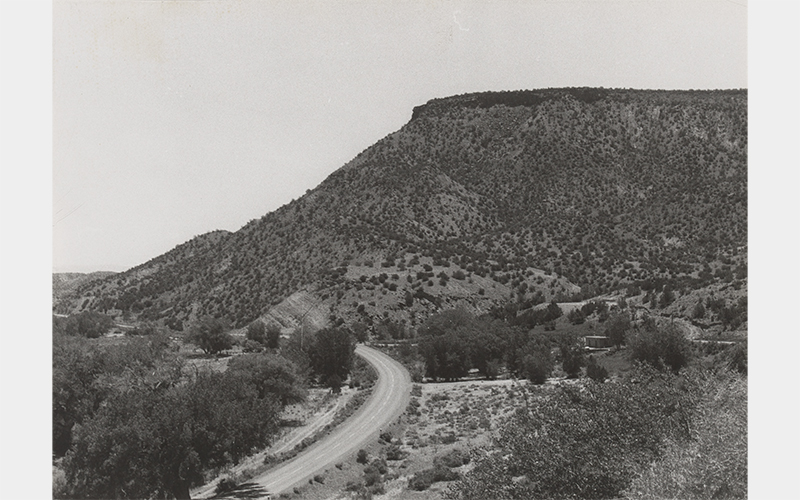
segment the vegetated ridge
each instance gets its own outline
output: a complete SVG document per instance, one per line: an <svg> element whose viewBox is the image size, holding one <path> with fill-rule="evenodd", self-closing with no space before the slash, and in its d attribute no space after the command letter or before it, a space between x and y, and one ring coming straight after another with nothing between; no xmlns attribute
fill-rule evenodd
<svg viewBox="0 0 800 500"><path fill-rule="evenodd" d="M747 90L692 91L611 90L581 88L478 93L433 100L414 109L409 123L359 154L302 197L232 232L216 231L198 237L131 270L84 284L53 305L57 313L89 309L147 320L161 320L176 329L199 315L225 316L240 327L260 316L286 327L360 321L368 326L417 325L433 312L459 305L478 313L511 303L514 315L546 300L579 300L619 290L676 314L690 316L696 302L725 290L746 296L747 186ZM710 310L703 318L715 320Z"/></svg>
<svg viewBox="0 0 800 500"><path fill-rule="evenodd" d="M63 297L68 296L75 290L81 286L89 282L102 279L115 274L114 272L102 271L86 273L69 272L53 273L52 278L52 286L53 302L57 304Z"/></svg>

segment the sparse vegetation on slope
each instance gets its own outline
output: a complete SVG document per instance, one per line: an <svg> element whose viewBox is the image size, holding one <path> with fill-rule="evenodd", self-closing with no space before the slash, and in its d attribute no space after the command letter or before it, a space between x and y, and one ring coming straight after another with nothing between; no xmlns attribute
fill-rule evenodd
<svg viewBox="0 0 800 500"><path fill-rule="evenodd" d="M588 89L555 89L467 95L435 100L414 110L413 119L398 131L377 142L301 198L235 231L204 235L130 271L79 288L60 309L111 311L179 325L199 315L225 317L242 327L304 286L318 296L332 316L356 318L358 307L374 302L373 324L388 310L394 321L416 321L459 300L482 312L501 302L582 298L629 286L656 308L667 310L692 291L714 285L746 289L747 91L647 91ZM365 282L350 273L356 268L371 269ZM491 284L501 287L504 297L490 297ZM738 327L730 312L713 313ZM383 273L390 277L373 284L372 277ZM427 258L431 271L418 263Z"/></svg>

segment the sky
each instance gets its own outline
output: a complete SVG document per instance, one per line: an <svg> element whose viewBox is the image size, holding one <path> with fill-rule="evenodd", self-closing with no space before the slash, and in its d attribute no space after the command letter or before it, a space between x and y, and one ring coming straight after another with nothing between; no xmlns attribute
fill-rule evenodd
<svg viewBox="0 0 800 500"><path fill-rule="evenodd" d="M298 197L381 138L405 125L414 107L434 98L479 91L592 86L611 88L700 89L747 88L747 6L743 0L637 1L389 1L74 1L56 0L53 4L53 155L52 194L53 270L57 272L122 271L147 261L196 236L215 229L235 230Z"/></svg>

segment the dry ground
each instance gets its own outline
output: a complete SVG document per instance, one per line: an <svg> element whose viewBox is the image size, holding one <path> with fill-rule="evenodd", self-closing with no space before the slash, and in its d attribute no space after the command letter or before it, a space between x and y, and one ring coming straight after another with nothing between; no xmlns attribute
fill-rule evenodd
<svg viewBox="0 0 800 500"><path fill-rule="evenodd" d="M406 456L401 460L387 460L387 472L383 475L385 494L374 494L373 498L430 500L442 498L442 491L447 489L448 482L435 483L426 491L415 491L408 489L408 481L415 473L433 466L434 459L455 449L480 453L480 448L491 444L492 433L497 430L499 423L523 402L515 382L507 379L493 381L473 380L449 383L429 383L415 385L410 404L403 416L385 431L392 435L392 440ZM297 489L295 493L283 495L283 498L299 498L317 500L341 500L359 497L357 492L347 490L365 482L365 465L357 462L356 456L352 455L305 485ZM366 448L370 462L376 458L384 458L392 445L378 439ZM462 473L471 467L471 463L454 469Z"/></svg>

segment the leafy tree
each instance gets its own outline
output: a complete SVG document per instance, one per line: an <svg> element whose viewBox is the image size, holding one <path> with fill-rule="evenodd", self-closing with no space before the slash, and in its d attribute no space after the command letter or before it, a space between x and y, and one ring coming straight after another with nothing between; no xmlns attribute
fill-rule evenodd
<svg viewBox="0 0 800 500"><path fill-rule="evenodd" d="M617 313L609 316L608 320L605 322L604 335L608 337L615 346L619 346L625 343L626 333L631 327L630 319L626 313Z"/></svg>
<svg viewBox="0 0 800 500"><path fill-rule="evenodd" d="M71 497L146 498L169 496L180 499L189 497L189 488L203 483L203 472L207 469L226 465L267 444L277 428L279 405L276 400L259 398L256 389L242 378L218 373L201 373L193 383L174 387L165 392L139 391L123 392L108 400L97 414L77 429L74 446L63 460Z"/></svg>
<svg viewBox="0 0 800 500"><path fill-rule="evenodd" d="M234 357L228 364L228 371L231 376L242 377L245 382L255 387L260 398L268 398L272 395L278 399L282 405L304 402L306 394L302 379L295 365L284 357L269 353L259 353L257 354L246 354Z"/></svg>
<svg viewBox="0 0 800 500"><path fill-rule="evenodd" d="M110 330L114 325L114 320L110 317L94 311L84 311L80 313L72 315L62 321L62 318L54 319L54 330L70 336L83 336L89 338L98 338Z"/></svg>
<svg viewBox="0 0 800 500"><path fill-rule="evenodd" d="M581 371L581 367L585 365L584 352L581 346L577 342L577 338L563 340L559 347L561 362L563 371L567 374L567 378L575 378L580 377Z"/></svg>
<svg viewBox="0 0 800 500"><path fill-rule="evenodd" d="M356 322L349 326L357 342L366 342L368 339L368 330L367 325L361 322Z"/></svg>
<svg viewBox="0 0 800 500"><path fill-rule="evenodd" d="M228 332L228 323L221 319L206 316L199 319L191 328L187 340L195 344L205 352L210 355L216 354L224 350L230 349L233 345L233 339Z"/></svg>
<svg viewBox="0 0 800 500"><path fill-rule="evenodd" d="M552 372L554 363L549 349L535 348L527 351L522 360L522 364L523 372L526 378L535 384L543 384Z"/></svg>
<svg viewBox="0 0 800 500"><path fill-rule="evenodd" d="M425 375L435 380L441 378L447 380L456 380L467 375L470 368L469 352L466 345L457 334L451 332L434 336L422 336L419 345L419 352L425 363Z"/></svg>
<svg viewBox="0 0 800 500"><path fill-rule="evenodd" d="M638 331L629 333L627 337L627 342L633 359L647 363L660 370L668 368L675 373L688 364L691 356L691 344L680 329L672 323L660 329L649 326L642 328Z"/></svg>
<svg viewBox="0 0 800 500"><path fill-rule="evenodd" d="M93 417L106 400L116 394L141 389L155 391L165 390L177 384L181 377L182 359L168 349L168 341L164 335L158 334L146 338L134 337L123 343L104 346L97 345L82 338L55 334L53 340L53 376L52 380L53 436L53 453L57 456L63 456L71 446L73 427Z"/></svg>
<svg viewBox="0 0 800 500"><path fill-rule="evenodd" d="M246 338L259 343L268 348L275 349L278 347L280 336L280 329L277 325L271 324L268 327L262 320L256 320L248 325L246 332Z"/></svg>
<svg viewBox="0 0 800 500"><path fill-rule="evenodd" d="M586 318L581 309L574 309L568 313L567 317L570 322L575 325L581 324L585 322Z"/></svg>
<svg viewBox="0 0 800 500"><path fill-rule="evenodd" d="M419 329L420 345L420 353L425 361L427 376L436 379L441 378L452 380L466 376L470 369L475 368L486 377L491 378L499 374L499 367L505 348L505 340L509 333L508 328L503 322L486 318L478 318L463 309L453 309L430 317Z"/></svg>
<svg viewBox="0 0 800 500"><path fill-rule="evenodd" d="M250 340L265 345L266 343L266 326L263 321L259 319L252 322L247 326L245 335L247 340Z"/></svg>
<svg viewBox="0 0 800 500"><path fill-rule="evenodd" d="M608 377L608 373L605 367L597 363L597 362L594 356L589 356L587 364L586 373L587 377L595 381L600 382L605 381Z"/></svg>
<svg viewBox="0 0 800 500"><path fill-rule="evenodd" d="M348 376L353 366L355 346L355 339L347 328L327 328L318 332L309 343L308 352L311 368L321 382L336 390Z"/></svg>
<svg viewBox="0 0 800 500"><path fill-rule="evenodd" d="M529 380L536 384L543 384L551 374L554 366L550 342L544 334L532 334L519 330L515 330L509 336L505 354L506 366L511 373Z"/></svg>

